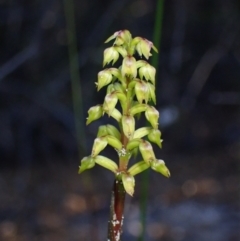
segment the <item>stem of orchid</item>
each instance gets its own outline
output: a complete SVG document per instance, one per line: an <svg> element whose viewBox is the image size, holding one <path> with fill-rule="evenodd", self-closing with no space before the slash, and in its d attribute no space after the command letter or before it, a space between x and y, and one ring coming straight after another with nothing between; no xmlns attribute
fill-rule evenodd
<svg viewBox="0 0 240 241"><path fill-rule="evenodd" d="M111 202L110 209L110 217L108 225L108 240L111 241L119 241L122 231L123 220L124 218L123 213L124 209L125 197L126 192L125 192L122 181L118 180L116 176L113 187L112 192Z"/></svg>

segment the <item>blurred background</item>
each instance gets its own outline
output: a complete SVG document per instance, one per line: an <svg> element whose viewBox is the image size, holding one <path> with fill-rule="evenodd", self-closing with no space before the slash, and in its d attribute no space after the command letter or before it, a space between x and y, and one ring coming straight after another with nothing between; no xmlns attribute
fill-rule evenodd
<svg viewBox="0 0 240 241"><path fill-rule="evenodd" d="M206 241L240 241L240 73L240 2L236 0L167 0L95 0L87 1L61 0L38 1L0 0L0 184L0 241L45 241L106 240L107 226L111 189L114 178L112 174L99 166L81 175L77 175L80 159L89 154L99 125L115 121L105 117L85 127L88 108L103 102L105 91L96 92L95 84L98 72L102 70L103 50L112 44L104 44L105 40L116 31L124 29L130 30L133 36L141 36L153 41L159 50L159 55L154 55L157 66L157 108L160 112L160 128L164 141L162 150L155 149L157 157L164 159L171 172L171 178L167 179L153 172L137 176L134 198L127 198L123 240ZM105 154L115 158L115 153L108 147Z"/></svg>

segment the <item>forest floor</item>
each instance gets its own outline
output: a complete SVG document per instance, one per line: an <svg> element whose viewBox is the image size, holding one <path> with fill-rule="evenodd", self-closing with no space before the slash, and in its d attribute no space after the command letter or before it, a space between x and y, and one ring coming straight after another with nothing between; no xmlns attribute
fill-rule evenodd
<svg viewBox="0 0 240 241"><path fill-rule="evenodd" d="M68 164L58 164L54 163L42 166L25 169L11 170L0 170L0 241L74 241L81 240L95 241L106 240L107 225L110 200L110 193L113 180L113 175L99 167L80 175L77 174L78 164L73 160L74 165ZM190 156L183 155L165 156L173 176L169 180L151 171L149 177L149 188L147 196L148 205L146 219L145 240L180 241L236 241L240 240L240 183L239 170L228 172L228 166L224 165L224 154L219 152L210 156L205 154ZM142 231L140 206L141 200L141 189L143 181L143 174L136 177L136 190L133 198L127 197L123 233L123 240L137 240Z"/></svg>

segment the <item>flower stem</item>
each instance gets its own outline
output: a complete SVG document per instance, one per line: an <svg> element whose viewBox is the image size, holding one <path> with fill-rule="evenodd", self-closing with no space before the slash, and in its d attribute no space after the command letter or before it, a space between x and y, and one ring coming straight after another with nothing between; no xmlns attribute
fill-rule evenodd
<svg viewBox="0 0 240 241"><path fill-rule="evenodd" d="M108 240L111 241L120 241L120 237L122 232L123 218L124 220L123 213L124 209L125 195L126 193L124 189L122 181L121 181L116 178L113 185L111 201L110 212L110 218L108 226Z"/></svg>

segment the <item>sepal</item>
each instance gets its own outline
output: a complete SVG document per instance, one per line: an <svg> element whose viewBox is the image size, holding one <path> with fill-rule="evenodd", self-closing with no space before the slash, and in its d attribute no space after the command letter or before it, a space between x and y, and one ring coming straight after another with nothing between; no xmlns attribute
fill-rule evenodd
<svg viewBox="0 0 240 241"><path fill-rule="evenodd" d="M119 92L122 93L124 93L125 90L124 89L122 85L123 84L121 84L117 82L115 83L114 84L114 89Z"/></svg>
<svg viewBox="0 0 240 241"><path fill-rule="evenodd" d="M121 78L121 74L119 70L120 69L114 68L110 68L108 69L111 74L115 77L119 79Z"/></svg>
<svg viewBox="0 0 240 241"><path fill-rule="evenodd" d="M135 120L133 116L129 115L123 115L122 118L122 126L124 134L128 139L131 139L134 133L135 129Z"/></svg>
<svg viewBox="0 0 240 241"><path fill-rule="evenodd" d="M116 163L110 159L104 156L99 155L95 157L95 163L96 163L101 166L113 172L114 173L116 173L118 169L118 167Z"/></svg>
<svg viewBox="0 0 240 241"><path fill-rule="evenodd" d="M148 120L154 129L157 129L158 127L159 112L152 106L148 106L145 112L146 119Z"/></svg>
<svg viewBox="0 0 240 241"><path fill-rule="evenodd" d="M133 176L134 176L144 171L150 167L151 166L144 161L141 161L135 164L131 167L129 168L128 173Z"/></svg>
<svg viewBox="0 0 240 241"><path fill-rule="evenodd" d="M97 137L94 141L93 147L92 148L92 152L91 156L94 157L96 156L107 146L108 142L106 136L102 137Z"/></svg>
<svg viewBox="0 0 240 241"><path fill-rule="evenodd" d="M119 45L127 44L131 41L132 37L130 32L127 30L121 30L116 32L108 38L105 42L106 43L114 39L115 39L114 45L121 46Z"/></svg>
<svg viewBox="0 0 240 241"><path fill-rule="evenodd" d="M161 132L157 129L152 129L149 133L148 135L148 139L152 142L156 144L161 148L162 148L162 144L163 140L161 138Z"/></svg>
<svg viewBox="0 0 240 241"><path fill-rule="evenodd" d="M113 147L118 150L122 149L122 142L121 144L120 140L113 136L109 135L105 136L107 137L108 144L112 146Z"/></svg>
<svg viewBox="0 0 240 241"><path fill-rule="evenodd" d="M122 113L121 115L120 111L115 108L114 108L110 114L110 116L114 118L117 122L120 122L122 118Z"/></svg>
<svg viewBox="0 0 240 241"><path fill-rule="evenodd" d="M104 43L108 43L110 41L114 39L117 39L115 38L119 35L120 31L117 31L107 39Z"/></svg>
<svg viewBox="0 0 240 241"><path fill-rule="evenodd" d="M152 146L148 141L142 141L139 145L139 149L144 160L145 161L149 164L152 161L156 159Z"/></svg>
<svg viewBox="0 0 240 241"><path fill-rule="evenodd" d="M125 104L127 100L127 98L125 94L120 90L119 92L118 90L115 92L117 96L120 101L120 102Z"/></svg>
<svg viewBox="0 0 240 241"><path fill-rule="evenodd" d="M107 126L106 125L103 125L99 126L98 130L97 137L100 137L108 135Z"/></svg>
<svg viewBox="0 0 240 241"><path fill-rule="evenodd" d="M126 147L127 151L131 151L138 147L139 147L139 145L142 141L142 139L133 139L129 141Z"/></svg>
<svg viewBox="0 0 240 241"><path fill-rule="evenodd" d="M88 169L90 169L94 167L95 166L95 162L93 157L89 156L85 157L81 160L81 166L80 164L78 173L79 174Z"/></svg>
<svg viewBox="0 0 240 241"><path fill-rule="evenodd" d="M155 86L152 84L148 82L147 84L149 92L150 97L154 104L156 105L156 99L155 90Z"/></svg>
<svg viewBox="0 0 240 241"><path fill-rule="evenodd" d="M133 139L137 138L141 138L149 134L151 130L151 128L149 127L142 127L138 129L134 132Z"/></svg>
<svg viewBox="0 0 240 241"><path fill-rule="evenodd" d="M113 85L112 83L107 86L106 94L109 94L115 91L114 84Z"/></svg>
<svg viewBox="0 0 240 241"><path fill-rule="evenodd" d="M98 82L96 83L97 87L97 91L98 91L103 87L109 84L110 82L111 84L112 79L112 75L109 69L107 69L100 71L98 74Z"/></svg>
<svg viewBox="0 0 240 241"><path fill-rule="evenodd" d="M108 124L107 126L106 124L107 133L110 135L116 137L119 141L121 137L121 135L119 131L115 126Z"/></svg>
<svg viewBox="0 0 240 241"><path fill-rule="evenodd" d="M102 118L102 116L104 112L103 113L103 109L102 105L98 105L91 107L88 111L88 116L86 124L88 125L89 124L93 121L94 121L100 118L101 116Z"/></svg>
<svg viewBox="0 0 240 241"><path fill-rule="evenodd" d="M104 51L103 67L104 65L105 67L105 65L110 63L112 60L112 64L113 64L117 61L119 57L119 52L115 49L117 48L113 46L113 47L106 48Z"/></svg>
<svg viewBox="0 0 240 241"><path fill-rule="evenodd" d="M141 105L144 100L146 104L147 103L149 98L149 91L147 83L144 81L140 80L136 82L135 87L135 91L136 97L139 103L140 103Z"/></svg>
<svg viewBox="0 0 240 241"><path fill-rule="evenodd" d="M137 68L140 68L148 64L149 63L143 60L138 60L136 63Z"/></svg>
<svg viewBox="0 0 240 241"><path fill-rule="evenodd" d="M116 92L114 90L114 92L107 94L105 97L103 105L103 110L110 116L112 112L115 108L116 105L118 101L118 97Z"/></svg>
<svg viewBox="0 0 240 241"><path fill-rule="evenodd" d="M121 46L117 46L115 47L118 52L120 53L123 58L127 56L127 52L125 48Z"/></svg>
<svg viewBox="0 0 240 241"><path fill-rule="evenodd" d="M129 174L123 173L122 174L122 180L125 191L131 196L133 196L135 184L135 180L133 176Z"/></svg>
<svg viewBox="0 0 240 241"><path fill-rule="evenodd" d="M139 75L142 80L143 78L144 77L147 81L149 80L151 81L153 85L155 85L155 81L156 69L154 67L147 63L146 65L139 68Z"/></svg>
<svg viewBox="0 0 240 241"><path fill-rule="evenodd" d="M156 53L157 51L157 50L155 46L154 46L152 42L144 38L139 37L135 37L132 41L131 45L135 45L135 47L139 55L142 57L142 54L147 60L152 54L150 53L151 49L152 48Z"/></svg>
<svg viewBox="0 0 240 241"><path fill-rule="evenodd" d="M134 78L136 77L137 73L136 63L136 59L134 57L130 56L127 56L123 58L122 66L121 71L122 72L122 76L130 76Z"/></svg>
<svg viewBox="0 0 240 241"><path fill-rule="evenodd" d="M144 111L146 111L147 107L147 105L145 104L137 104L133 106L132 106L129 111L131 115L135 116L133 115L140 113Z"/></svg>

